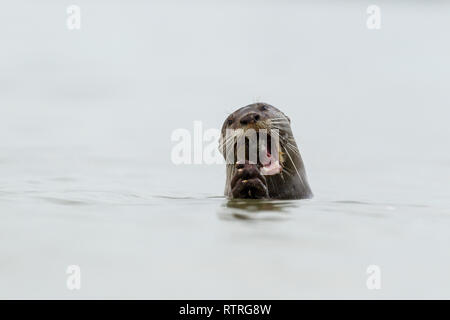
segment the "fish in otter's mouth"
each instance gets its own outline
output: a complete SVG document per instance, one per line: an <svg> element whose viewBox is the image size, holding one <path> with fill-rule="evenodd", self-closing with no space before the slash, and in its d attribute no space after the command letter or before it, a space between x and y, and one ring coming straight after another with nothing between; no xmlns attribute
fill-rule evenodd
<svg viewBox="0 0 450 320"><path fill-rule="evenodd" d="M257 103L239 109L230 115L223 124L220 148L226 160L227 168L227 179L225 193L229 198L282 199L295 199L311 197L312 193L307 182L301 157L291 131L289 118L276 108L264 103Z"/></svg>

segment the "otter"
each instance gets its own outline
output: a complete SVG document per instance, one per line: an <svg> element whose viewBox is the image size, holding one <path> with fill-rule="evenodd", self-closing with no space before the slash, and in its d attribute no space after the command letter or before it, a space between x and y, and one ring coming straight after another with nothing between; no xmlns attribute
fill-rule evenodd
<svg viewBox="0 0 450 320"><path fill-rule="evenodd" d="M237 110L228 116L222 126L219 148L226 160L226 173L225 196L231 199L301 199L312 198L313 194L308 182L303 162L292 132L289 118L283 112L271 105L261 102L248 105ZM249 132L256 132L256 140L247 138ZM257 158L250 159L252 150L258 154ZM238 144L238 139L244 137L245 143ZM245 158L238 159L238 154L245 155ZM240 146L244 146L244 151L240 150ZM267 137L263 140L263 132Z"/></svg>

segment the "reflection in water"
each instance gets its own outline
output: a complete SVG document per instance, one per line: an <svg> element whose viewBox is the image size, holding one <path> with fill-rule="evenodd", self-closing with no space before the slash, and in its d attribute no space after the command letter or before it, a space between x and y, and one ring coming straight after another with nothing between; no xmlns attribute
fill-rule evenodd
<svg viewBox="0 0 450 320"><path fill-rule="evenodd" d="M232 200L228 200L224 202L218 212L219 217L223 219L253 220L282 220L289 218L291 210L288 209L299 207L300 201L275 201L267 200L245 199L234 199Z"/></svg>

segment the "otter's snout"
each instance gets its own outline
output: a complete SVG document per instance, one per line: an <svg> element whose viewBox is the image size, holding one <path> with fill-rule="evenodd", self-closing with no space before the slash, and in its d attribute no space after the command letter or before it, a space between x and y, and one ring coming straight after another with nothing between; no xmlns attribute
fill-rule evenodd
<svg viewBox="0 0 450 320"><path fill-rule="evenodd" d="M240 124L245 125L249 124L253 124L260 120L260 118L261 118L259 114L254 112L252 112L245 114L240 120Z"/></svg>

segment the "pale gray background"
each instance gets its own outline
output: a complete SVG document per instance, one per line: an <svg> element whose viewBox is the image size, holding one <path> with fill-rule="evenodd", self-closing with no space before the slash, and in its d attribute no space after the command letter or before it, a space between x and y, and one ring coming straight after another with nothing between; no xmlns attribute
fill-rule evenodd
<svg viewBox="0 0 450 320"><path fill-rule="evenodd" d="M0 298L416 298L450 298L450 199L449 104L450 6L444 1L199 1L187 3L180 1L2 1L0 13ZM255 101L265 101L282 109L292 120L294 133L302 153L315 199L274 204L278 211L255 213L228 208L222 194L224 183L224 166L175 166L170 162L171 132L178 127L192 130L193 120L202 120L206 128L219 128L230 111ZM82 266L82 290L75 292L67 290L65 269L70 263ZM369 292L366 287L366 267L372 263L382 267L382 290ZM382 7L382 30L374 31L366 29L366 7L372 3ZM83 12L80 32L66 29L66 6L77 3Z"/></svg>

